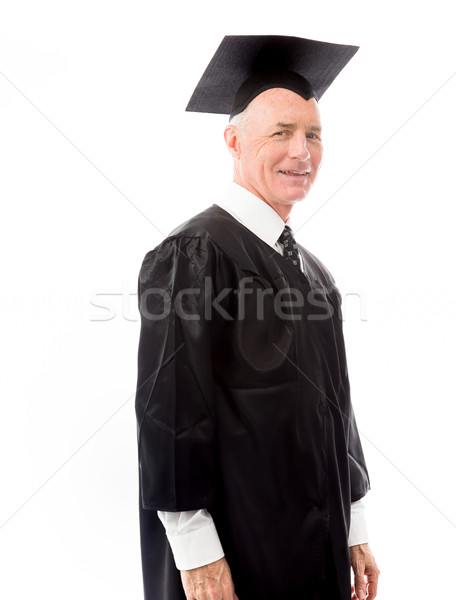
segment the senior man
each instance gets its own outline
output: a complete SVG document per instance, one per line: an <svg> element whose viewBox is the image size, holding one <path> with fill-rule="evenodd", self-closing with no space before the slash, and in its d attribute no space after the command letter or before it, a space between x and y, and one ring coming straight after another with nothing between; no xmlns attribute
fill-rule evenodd
<svg viewBox="0 0 456 600"><path fill-rule="evenodd" d="M319 171L323 149L318 99L358 48L280 36L227 36L212 59L187 109L231 114L224 138L234 165L233 181L223 199L179 227L144 259L139 280L139 299L142 322L139 351L137 407L141 503L140 512L145 600L348 600L353 593L360 599L375 599L379 572L368 546L361 500L369 489L369 480L351 404L340 313L340 295L329 272L315 256L297 243L287 223L293 206L307 196ZM350 563L354 572L354 592L350 588Z"/></svg>

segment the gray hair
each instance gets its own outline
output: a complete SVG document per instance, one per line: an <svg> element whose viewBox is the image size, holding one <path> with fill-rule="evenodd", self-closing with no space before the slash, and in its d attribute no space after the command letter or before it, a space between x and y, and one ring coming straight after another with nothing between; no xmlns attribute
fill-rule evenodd
<svg viewBox="0 0 456 600"><path fill-rule="evenodd" d="M235 115L229 122L230 125L234 125L235 126L240 130L244 130L246 126L247 120L248 114L247 116L249 106L249 104L243 111Z"/></svg>

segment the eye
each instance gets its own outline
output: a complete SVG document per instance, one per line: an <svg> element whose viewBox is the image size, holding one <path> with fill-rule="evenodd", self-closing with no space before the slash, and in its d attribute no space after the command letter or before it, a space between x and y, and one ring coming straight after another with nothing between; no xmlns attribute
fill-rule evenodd
<svg viewBox="0 0 456 600"><path fill-rule="evenodd" d="M318 140L321 138L318 135L312 132L311 132L306 135L307 138L312 139Z"/></svg>
<svg viewBox="0 0 456 600"><path fill-rule="evenodd" d="M284 137L287 133L288 132L281 130L283 131L279 131L273 134L275 136L280 137Z"/></svg>

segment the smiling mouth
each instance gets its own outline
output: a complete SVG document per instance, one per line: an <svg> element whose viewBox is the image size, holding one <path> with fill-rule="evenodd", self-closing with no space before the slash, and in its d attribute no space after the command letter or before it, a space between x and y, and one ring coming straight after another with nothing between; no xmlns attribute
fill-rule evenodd
<svg viewBox="0 0 456 600"><path fill-rule="evenodd" d="M284 170L280 170L279 173L290 176L301 177L303 177L309 174L311 172L309 171L304 171Z"/></svg>

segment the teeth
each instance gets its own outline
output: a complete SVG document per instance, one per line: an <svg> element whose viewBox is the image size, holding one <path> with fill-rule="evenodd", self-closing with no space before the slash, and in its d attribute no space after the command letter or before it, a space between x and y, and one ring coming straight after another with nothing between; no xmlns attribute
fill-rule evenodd
<svg viewBox="0 0 456 600"><path fill-rule="evenodd" d="M280 172L285 174L302 175L306 175L310 172L306 171L301 172L297 171L288 170L286 171L280 171Z"/></svg>

